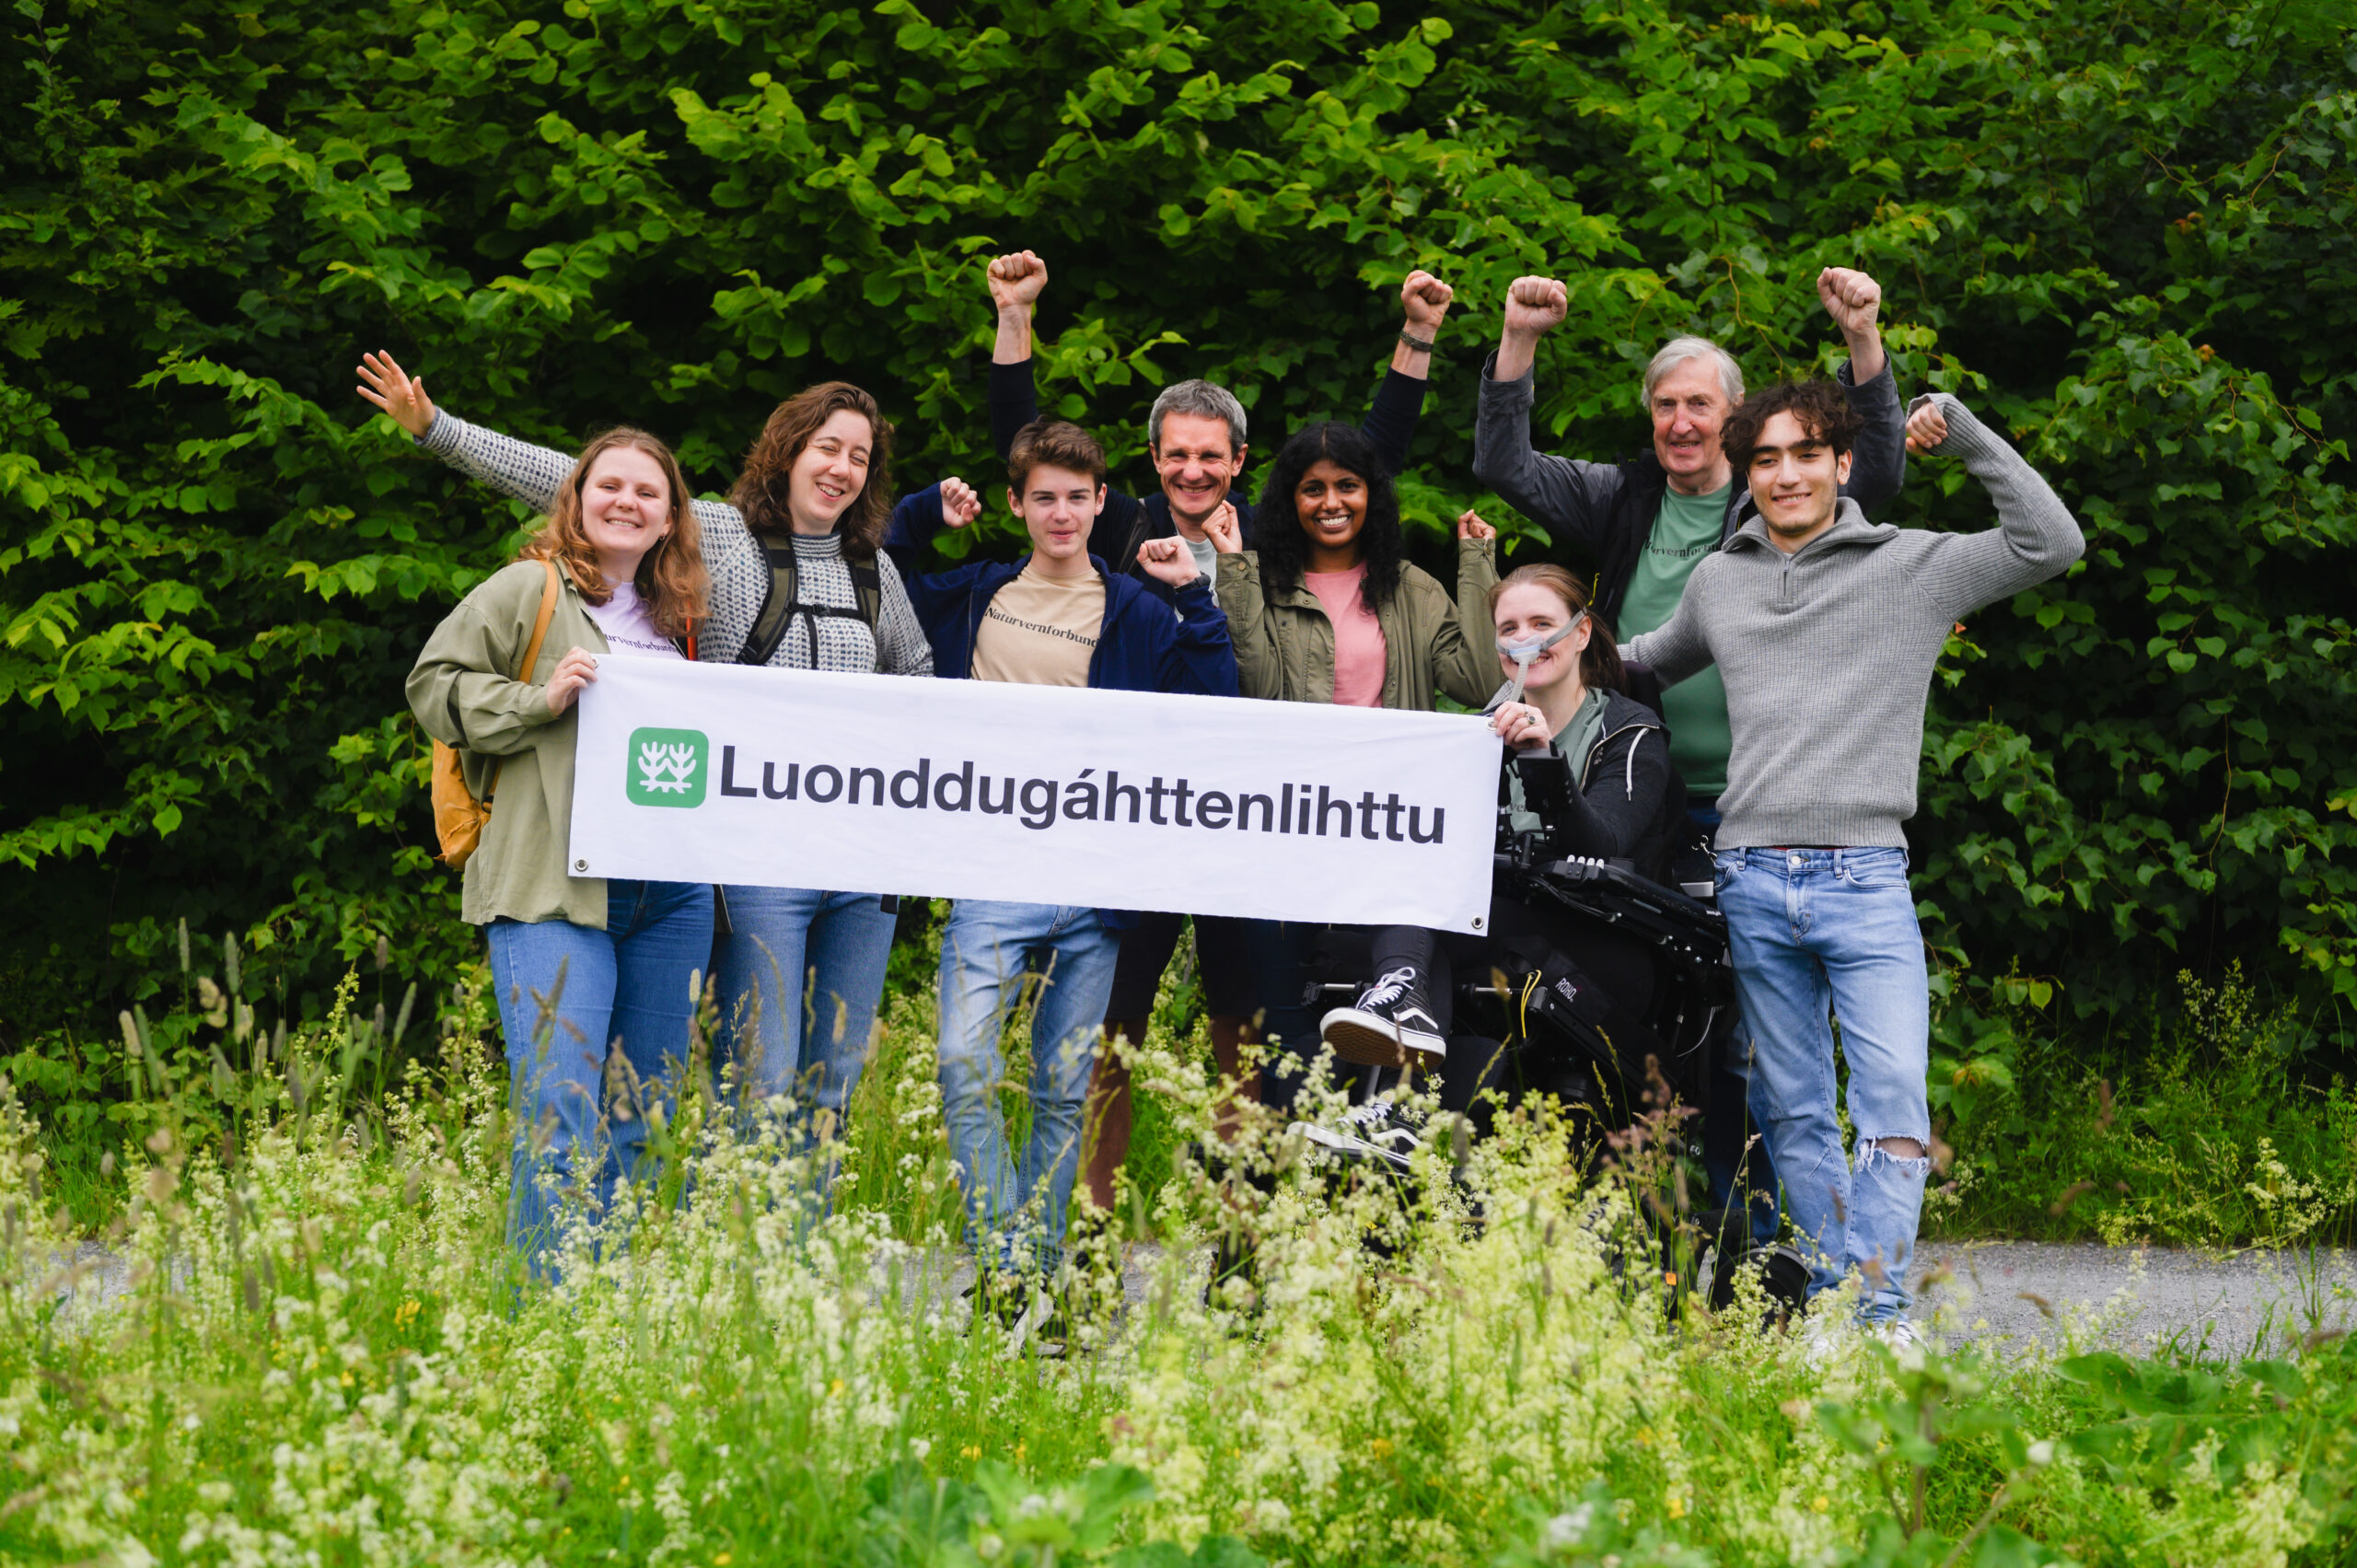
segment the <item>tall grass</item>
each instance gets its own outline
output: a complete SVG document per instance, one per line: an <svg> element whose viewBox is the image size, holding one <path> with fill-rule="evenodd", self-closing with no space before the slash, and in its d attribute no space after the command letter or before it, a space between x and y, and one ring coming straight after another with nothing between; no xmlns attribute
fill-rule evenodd
<svg viewBox="0 0 2357 1568"><path fill-rule="evenodd" d="M2214 987L2181 974L2177 1004L2148 1019L2142 1040L2088 1039L2029 1002L2026 985L2011 1003L1950 1009L1933 1062L1933 1091L1954 1161L1927 1199L1927 1226L1951 1236L2003 1236L2225 1249L2357 1240L2357 1092L2338 1074L2317 1079L2304 1051L2314 1031L2289 1007L2269 1005L2235 970Z"/></svg>
<svg viewBox="0 0 2357 1568"><path fill-rule="evenodd" d="M2268 1562L2349 1552L2357 1354L2319 1343L2293 1363L2189 1372L2093 1357L2009 1365L1760 1330L1757 1293L1716 1320L1670 1283L1634 1171L1574 1158L1550 1110L1528 1107L1482 1143L1436 1139L1404 1185L1324 1166L1280 1127L1252 1122L1216 1166L1179 1152L1150 1200L1167 1246L1143 1303L1097 1323L1092 1349L1058 1361L958 1300L936 1119L912 1089L931 1019L922 993L897 1003L847 1144L807 1149L688 1076L652 1130L667 1174L564 1236L556 1284L528 1286L502 1237L510 1125L480 996L459 996L430 1063L370 1094L385 1031L354 1012L142 1102L145 1136L110 1173L104 1260L83 1256L40 1130L0 1086L1 1562L286 1563L1636 1563ZM1160 1037L1140 1052L1140 1086L1182 1132L1207 1127L1216 1090L1182 1043ZM1257 1247L1255 1267L1206 1290L1208 1240L1240 1229ZM822 1203L817 1174L840 1158L847 1185Z"/></svg>

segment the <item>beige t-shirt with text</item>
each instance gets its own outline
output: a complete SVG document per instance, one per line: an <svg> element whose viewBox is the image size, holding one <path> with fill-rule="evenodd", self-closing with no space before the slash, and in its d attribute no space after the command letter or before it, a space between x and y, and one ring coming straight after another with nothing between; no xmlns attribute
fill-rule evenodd
<svg viewBox="0 0 2357 1568"><path fill-rule="evenodd" d="M1074 580L1051 579L1039 575L1034 564L1027 564L1020 574L998 591L988 605L975 643L971 668L972 679L1016 683L1086 687L1093 656L1101 633L1106 606L1106 583L1095 571Z"/></svg>

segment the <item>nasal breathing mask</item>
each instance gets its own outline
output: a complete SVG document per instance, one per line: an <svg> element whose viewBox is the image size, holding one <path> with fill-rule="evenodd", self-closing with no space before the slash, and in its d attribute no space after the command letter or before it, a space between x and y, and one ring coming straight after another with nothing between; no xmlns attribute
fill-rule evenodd
<svg viewBox="0 0 2357 1568"><path fill-rule="evenodd" d="M1564 626L1544 638L1511 643L1500 639L1496 644L1499 653L1515 661L1516 668L1504 701L1518 702L1523 696L1529 666L1542 654L1569 636L1589 620L1588 612L1583 610Z"/></svg>

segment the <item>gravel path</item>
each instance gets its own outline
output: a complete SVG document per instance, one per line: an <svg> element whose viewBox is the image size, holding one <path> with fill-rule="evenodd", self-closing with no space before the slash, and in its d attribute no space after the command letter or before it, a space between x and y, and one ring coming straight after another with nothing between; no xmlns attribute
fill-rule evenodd
<svg viewBox="0 0 2357 1568"><path fill-rule="evenodd" d="M2095 1243L1938 1242L1919 1247L1914 1279L1917 1316L1933 1320L1947 1338L2056 1346L2074 1323L2080 1343L2098 1342L2132 1354L2175 1350L2219 1359L2279 1353L2309 1333L2357 1330L2357 1253L2336 1249L2244 1252L2224 1256L2180 1250L2113 1248Z"/></svg>
<svg viewBox="0 0 2357 1568"><path fill-rule="evenodd" d="M2210 1254L2182 1250L2112 1248L2094 1243L1936 1242L1920 1246L1913 1277L1917 1318L1935 1327L1942 1339L2028 1351L2101 1344L2133 1354L2188 1351L2214 1360L2279 1353L2310 1333L2357 1331L2357 1251L2333 1250ZM77 1314L113 1301L130 1289L128 1263L94 1242L83 1244L70 1260L84 1265L87 1273ZM1124 1260L1125 1294L1132 1307L1143 1301L1165 1253L1156 1245L1134 1244ZM953 1296L971 1279L971 1261L960 1256L918 1286Z"/></svg>

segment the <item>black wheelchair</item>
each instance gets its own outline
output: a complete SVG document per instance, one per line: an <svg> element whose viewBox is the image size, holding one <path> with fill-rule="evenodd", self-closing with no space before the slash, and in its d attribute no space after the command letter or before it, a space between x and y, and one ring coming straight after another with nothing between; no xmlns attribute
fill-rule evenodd
<svg viewBox="0 0 2357 1568"><path fill-rule="evenodd" d="M1522 935L1496 935L1482 946L1483 963L1455 966L1440 1102L1473 1137L1486 1131L1498 1112L1532 1095L1550 1095L1564 1109L1575 1158L1608 1158L1648 1139L1671 1160L1702 1157L1706 1137L1730 1141L1738 1159L1747 1129L1703 1126L1710 1080L1737 1023L1733 970L1724 921L1714 902L1707 835L1692 828L1648 877L1634 862L1579 857L1565 849L1573 781L1567 760L1554 752L1509 759L1538 830L1515 830L1502 772L1492 887L1497 905L1529 912ZM1707 1269L1714 1308L1732 1303L1738 1268L1754 1268L1779 1310L1798 1307L1808 1272L1793 1249L1755 1245L1744 1207L1687 1209L1664 1194L1647 1203L1666 1272ZM1368 931L1335 926L1319 934L1310 977L1322 1003L1347 1005L1375 977ZM1328 1130L1304 1123L1301 1130L1331 1156L1404 1175L1410 1164L1399 1144L1347 1126ZM1359 1068L1353 1107L1379 1110L1401 1072ZM1618 993L1596 981L1580 955L1609 947L1622 958ZM1631 955L1650 972L1650 986L1628 982ZM1678 785L1675 819L1685 828L1683 788Z"/></svg>

